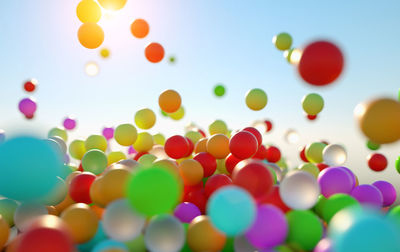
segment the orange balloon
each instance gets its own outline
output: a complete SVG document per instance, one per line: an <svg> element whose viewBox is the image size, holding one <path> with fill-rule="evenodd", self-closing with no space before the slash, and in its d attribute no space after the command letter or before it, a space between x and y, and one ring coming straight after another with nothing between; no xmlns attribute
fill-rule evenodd
<svg viewBox="0 0 400 252"><path fill-rule="evenodd" d="M190 248L195 252L205 252L203 251L212 252L216 252L221 251L224 247L226 240L226 236L222 233L217 230L211 223L208 216L202 215L192 220L189 226L187 233L187 241Z"/></svg>
<svg viewBox="0 0 400 252"><path fill-rule="evenodd" d="M147 36L149 32L149 26L147 22L143 19L136 19L131 25L131 33L137 38L143 38Z"/></svg>
<svg viewBox="0 0 400 252"><path fill-rule="evenodd" d="M0 251L3 248L6 243L7 243L10 231L9 225L8 224L6 220L0 215Z"/></svg>
<svg viewBox="0 0 400 252"><path fill-rule="evenodd" d="M185 160L184 160L180 163L179 168L180 174L183 180L185 185L195 185L199 183L203 179L204 173L203 168L199 162L195 160L191 159L187 159Z"/></svg>
<svg viewBox="0 0 400 252"><path fill-rule="evenodd" d="M105 205L117 199L125 197L126 184L131 174L128 169L115 168L117 169L112 169L106 172L102 177L99 185L99 189L101 200Z"/></svg>
<svg viewBox="0 0 400 252"><path fill-rule="evenodd" d="M156 63L160 62L163 58L165 53L164 50L164 49L161 44L154 42L146 46L145 51L145 55L148 61L153 62L151 63ZM166 110L165 112L167 112ZM169 113L171 113L170 111Z"/></svg>
<svg viewBox="0 0 400 252"><path fill-rule="evenodd" d="M93 205L89 207L95 212L95 213L99 219L102 219L105 209L96 205Z"/></svg>
<svg viewBox="0 0 400 252"><path fill-rule="evenodd" d="M101 181L103 177L101 176L99 177L97 177L92 184L91 183L89 194L90 192L90 197L93 203L94 204L101 207L105 207L107 204L107 202L105 200L100 188Z"/></svg>
<svg viewBox="0 0 400 252"><path fill-rule="evenodd" d="M89 49L93 49L97 48L103 43L104 39L104 34L103 30L100 26L95 23L85 23L83 24L82 24L78 31L78 38L82 46L83 46Z"/></svg>
<svg viewBox="0 0 400 252"><path fill-rule="evenodd" d="M68 192L67 194L63 201L57 205L55 206L54 206L59 213L62 213L65 209L74 204L75 204L75 201L71 199L70 195L69 194Z"/></svg>
<svg viewBox="0 0 400 252"><path fill-rule="evenodd" d="M177 92L174 90L167 90L160 94L158 102L159 102L159 105L162 110L163 111L167 113L171 113L175 112L180 108L181 104L181 97L178 92Z"/></svg>
<svg viewBox="0 0 400 252"><path fill-rule="evenodd" d="M73 205L64 210L60 217L64 220L68 227L75 243L84 243L90 240L94 236L97 231L98 225L98 218L96 214L87 204L82 203L78 203Z"/></svg>
<svg viewBox="0 0 400 252"><path fill-rule="evenodd" d="M207 152L207 144L208 140L207 138L203 138L201 139L196 143L194 151L196 154L202 152Z"/></svg>
<svg viewBox="0 0 400 252"><path fill-rule="evenodd" d="M214 156L217 159L222 159L229 155L230 151L229 146L229 139L226 135L222 134L215 134L208 139L206 146L207 152Z"/></svg>

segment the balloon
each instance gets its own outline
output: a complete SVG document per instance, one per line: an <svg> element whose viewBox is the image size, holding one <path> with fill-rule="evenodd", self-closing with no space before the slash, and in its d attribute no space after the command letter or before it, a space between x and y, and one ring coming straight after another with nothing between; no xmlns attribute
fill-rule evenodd
<svg viewBox="0 0 400 252"><path fill-rule="evenodd" d="M226 136L222 134L213 134L208 140L206 146L207 152L214 156L217 159L222 159L226 157L230 152L229 147L229 138Z"/></svg>
<svg viewBox="0 0 400 252"><path fill-rule="evenodd" d="M86 23L90 22L92 23L96 23L100 20L101 16L101 11L100 7L95 1L91 0L82 0L78 5L76 11L77 16L82 23Z"/></svg>
<svg viewBox="0 0 400 252"><path fill-rule="evenodd" d="M394 223L399 229L400 225L400 206L398 205L389 210L387 214L388 219Z"/></svg>
<svg viewBox="0 0 400 252"><path fill-rule="evenodd" d="M278 34L273 37L272 42L275 46L277 49L282 51L290 49L290 48L292 44L292 39L291 35L285 32L283 32Z"/></svg>
<svg viewBox="0 0 400 252"><path fill-rule="evenodd" d="M25 82L23 87L26 92L34 92L38 83L39 82L35 79L31 79Z"/></svg>
<svg viewBox="0 0 400 252"><path fill-rule="evenodd" d="M147 167L151 166L156 159L157 159L157 157L151 154L145 154L138 159L138 163L146 167Z"/></svg>
<svg viewBox="0 0 400 252"><path fill-rule="evenodd" d="M193 252L200 252L204 251L211 252L217 252L221 251L225 244L226 240L226 236L215 228L212 224L208 216L203 215L195 218L190 224L187 233L187 241L190 248Z"/></svg>
<svg viewBox="0 0 400 252"><path fill-rule="evenodd" d="M171 119L175 120L179 120L183 118L185 114L185 111L183 106L181 106L176 112L170 113L168 115Z"/></svg>
<svg viewBox="0 0 400 252"><path fill-rule="evenodd" d="M288 129L285 133L285 136L284 137L287 143L292 144L294 144L298 142L300 138L299 134L296 130L292 129Z"/></svg>
<svg viewBox="0 0 400 252"><path fill-rule="evenodd" d="M177 92L174 90L165 90L164 92L160 94L158 102L161 109L167 113L172 113L177 111L181 106L181 97L178 92Z"/></svg>
<svg viewBox="0 0 400 252"><path fill-rule="evenodd" d="M116 128L114 133L114 137L118 144L122 145L123 146L129 146L133 144L134 144L137 139L138 134L136 129L133 125L129 124L121 124Z"/></svg>
<svg viewBox="0 0 400 252"><path fill-rule="evenodd" d="M85 66L85 72L88 76L92 77L98 75L98 74L100 70L98 64L95 62L88 62Z"/></svg>
<svg viewBox="0 0 400 252"><path fill-rule="evenodd" d="M230 250L230 251L241 252L253 252L259 250L253 246L248 240L245 235L240 235L242 236L236 236L234 239L234 250Z"/></svg>
<svg viewBox="0 0 400 252"><path fill-rule="evenodd" d="M140 169L133 173L128 182L127 189L127 197L131 204L138 213L148 216L151 216L168 212L172 210L178 202L181 192L181 187L176 176L161 166L156 165L152 168Z"/></svg>
<svg viewBox="0 0 400 252"><path fill-rule="evenodd" d="M84 141L80 140L74 140L70 143L69 148L69 152L72 157L78 160L81 160L86 152L85 143Z"/></svg>
<svg viewBox="0 0 400 252"><path fill-rule="evenodd" d="M178 135L174 135L166 140L166 142L164 148L165 151L168 156L175 159L179 159L188 156L188 152L190 151L189 147L189 143L185 137Z"/></svg>
<svg viewBox="0 0 400 252"><path fill-rule="evenodd" d="M120 199L115 201L108 205L105 211L103 216L103 220L104 230L108 237L117 241L129 241L137 237L141 233L143 228L145 224L145 218L141 216L133 210L126 199Z"/></svg>
<svg viewBox="0 0 400 252"><path fill-rule="evenodd" d="M304 146L301 150L299 154L301 160L305 162L309 162L309 161L306 156L305 153L305 151L307 146Z"/></svg>
<svg viewBox="0 0 400 252"><path fill-rule="evenodd" d="M110 50L106 48L102 48L100 51L100 56L103 58L108 58L110 55Z"/></svg>
<svg viewBox="0 0 400 252"><path fill-rule="evenodd" d="M386 169L388 162L385 156L379 153L373 153L369 155L368 155L367 159L369 168L374 171L382 171Z"/></svg>
<svg viewBox="0 0 400 252"><path fill-rule="evenodd" d="M242 234L250 228L254 221L256 213L256 206L250 194L239 187L235 186L227 186L218 190L211 196L207 205L207 212L213 225L222 232L229 236L234 236Z"/></svg>
<svg viewBox="0 0 400 252"><path fill-rule="evenodd" d="M128 248L127 247L124 243L112 240L105 240L103 241L102 241L95 246L91 252L128 252Z"/></svg>
<svg viewBox="0 0 400 252"><path fill-rule="evenodd" d="M226 91L225 87L221 84L219 84L215 86L214 89L214 93L217 97L221 97L224 96L224 95Z"/></svg>
<svg viewBox="0 0 400 252"><path fill-rule="evenodd" d="M135 117L135 122L137 126L141 129L149 129L153 127L156 121L156 117L154 113L151 109L145 108L146 109L142 109L136 112Z"/></svg>
<svg viewBox="0 0 400 252"><path fill-rule="evenodd" d="M92 22L88 22L81 25L78 31L78 39L82 46L89 49L93 49L97 48L103 43L104 39L104 32L102 28L98 25L97 24Z"/></svg>
<svg viewBox="0 0 400 252"><path fill-rule="evenodd" d="M368 139L367 144L368 149L373 150L378 150L380 148L380 144L375 143L370 140L369 141Z"/></svg>
<svg viewBox="0 0 400 252"><path fill-rule="evenodd" d="M183 160L179 165L179 172L183 180L185 185L195 185L202 181L204 174L203 168L201 164L197 161L192 159L186 159L188 160Z"/></svg>
<svg viewBox="0 0 400 252"><path fill-rule="evenodd" d="M216 172L217 164L216 160L211 154L204 152L200 152L193 157L193 159L199 162L203 168L203 175L204 177L208 177L214 174L215 170Z"/></svg>
<svg viewBox="0 0 400 252"><path fill-rule="evenodd" d="M31 137L26 136L24 137L18 137L7 140L0 145L0 191L2 196L20 201L27 200L36 200L46 195L49 191L53 190L57 182L57 176L61 176L61 168L63 164L59 154L48 142Z"/></svg>
<svg viewBox="0 0 400 252"><path fill-rule="evenodd" d="M153 135L153 139L155 144L163 146L165 145L166 140L164 135L160 133L156 133L158 134Z"/></svg>
<svg viewBox="0 0 400 252"><path fill-rule="evenodd" d="M276 147L275 146L271 146L267 148L266 153L266 158L268 161L269 162L274 163L278 162L281 158L281 154L280 150Z"/></svg>
<svg viewBox="0 0 400 252"><path fill-rule="evenodd" d="M175 217L167 214L163 214L155 217L150 220L149 224L146 229L145 236L144 234L145 243L148 249L153 252L171 252L180 251L184 244L185 240L185 232L183 227L179 220Z"/></svg>
<svg viewBox="0 0 400 252"><path fill-rule="evenodd" d="M184 203L181 203L175 208L174 212L174 216L184 223L189 223L196 217L201 215L201 213L198 207L195 205L189 202L182 202Z"/></svg>
<svg viewBox="0 0 400 252"><path fill-rule="evenodd" d="M199 140L203 138L203 137L200 132L196 131L189 131L185 133L185 137L189 138L193 143L194 144L196 144Z"/></svg>
<svg viewBox="0 0 400 252"><path fill-rule="evenodd" d="M258 143L256 138L254 135L247 131L242 131L237 133L231 137L229 145L230 151L233 155L240 159L245 159L249 158L255 154L256 154L258 147Z"/></svg>
<svg viewBox="0 0 400 252"><path fill-rule="evenodd" d="M103 172L107 166L108 163L107 158L103 151L97 150L98 149L93 149L91 150L90 150L83 156L82 161L82 166L84 170L93 173L97 175Z"/></svg>
<svg viewBox="0 0 400 252"><path fill-rule="evenodd" d="M322 97L318 94L314 93L310 93L310 94L304 96L302 100L302 105L303 109L307 115L316 115L321 112L324 106L324 101Z"/></svg>
<svg viewBox="0 0 400 252"><path fill-rule="evenodd" d="M360 128L363 133L367 138L375 143L380 144L391 143L396 141L400 139L400 120L396 119L400 117L400 102L393 99L385 98L380 98L382 99L377 99L360 104L355 108L354 113L358 122Z"/></svg>
<svg viewBox="0 0 400 252"><path fill-rule="evenodd" d="M284 56L290 64L297 65L299 64L301 57L303 52L298 48L291 48L291 49L284 51Z"/></svg>
<svg viewBox="0 0 400 252"><path fill-rule="evenodd" d="M14 224L14 214L18 206L18 203L15 201L10 199L2 198L4 199L0 199L0 216L2 216L2 219L7 222L9 227L12 227Z"/></svg>
<svg viewBox="0 0 400 252"><path fill-rule="evenodd" d="M125 5L127 1L128 0L98 0L99 4L105 9L109 10L114 11L122 9Z"/></svg>
<svg viewBox="0 0 400 252"><path fill-rule="evenodd" d="M331 144L324 147L323 152L323 160L327 165L332 166L338 166L342 165L346 162L347 158L347 154L346 151L343 146L336 144Z"/></svg>
<svg viewBox="0 0 400 252"><path fill-rule="evenodd" d="M10 227L7 221L0 215L0 249L2 249L5 245L9 239L10 235Z"/></svg>
<svg viewBox="0 0 400 252"><path fill-rule="evenodd" d="M70 117L66 117L63 122L63 124L64 128L68 130L72 130L75 129L76 125L76 121L75 119Z"/></svg>
<svg viewBox="0 0 400 252"><path fill-rule="evenodd" d="M26 116L33 116L36 111L37 107L36 101L32 98L23 98L19 103L18 107L21 113L25 115Z"/></svg>
<svg viewBox="0 0 400 252"><path fill-rule="evenodd" d="M322 216L324 220L325 220L328 224L332 218L335 214L348 207L359 207L360 205L358 201L354 198L352 196L345 194L339 193L334 195L333 195L326 200L322 208Z"/></svg>
<svg viewBox="0 0 400 252"><path fill-rule="evenodd" d="M308 210L294 210L287 213L286 216L288 222L289 228L287 239L287 243L294 247L295 249L304 250L312 250L316 245L321 238L323 230L322 225L318 218L315 214Z"/></svg>
<svg viewBox="0 0 400 252"><path fill-rule="evenodd" d="M241 161L241 162L237 164L233 171L232 176L233 185L234 184L248 191L254 198L254 199L259 200L267 196L271 192L273 184L273 179L272 175L270 171L265 164L259 161L245 161Z"/></svg>
<svg viewBox="0 0 400 252"><path fill-rule="evenodd" d="M352 196L360 202L361 204L371 206L369 207L374 207L374 206L378 207L382 207L383 203L383 197L381 191L376 187L372 185L364 184L365 185L361 185L357 186L352 190L351 195Z"/></svg>
<svg viewBox="0 0 400 252"><path fill-rule="evenodd" d="M259 148L262 144L262 142L263 142L261 133L255 128L253 127L247 127L242 130L245 131L252 133L255 136L257 140L258 146Z"/></svg>
<svg viewBox="0 0 400 252"><path fill-rule="evenodd" d="M320 186L321 190L321 194L326 197L330 197L332 195L337 193L341 193L350 194L354 186L354 182L350 174L346 170L341 167L333 167L324 169L319 175L318 178L318 182Z"/></svg>
<svg viewBox="0 0 400 252"><path fill-rule="evenodd" d="M41 204L33 202L22 202L16 209L14 215L14 222L16 227L22 232L27 230L31 224L37 217L48 214L48 212L45 206Z"/></svg>
<svg viewBox="0 0 400 252"><path fill-rule="evenodd" d="M55 128L53 128L49 130L48 134L48 138L53 138L51 137L57 136L61 138L66 142L67 142L68 138L67 131L64 129L57 127Z"/></svg>
<svg viewBox="0 0 400 252"><path fill-rule="evenodd" d="M398 173L400 173L400 156L396 159L395 163L395 167Z"/></svg>
<svg viewBox="0 0 400 252"><path fill-rule="evenodd" d="M88 151L93 149L97 149L103 151L104 153L107 149L107 141L105 137L101 135L92 135L88 137L85 142L85 149Z"/></svg>
<svg viewBox="0 0 400 252"><path fill-rule="evenodd" d="M257 89L252 89L247 92L245 98L246 103L247 107L251 109L251 110L258 111L263 109L267 104L268 99L267 98L267 94L261 89L255 88Z"/></svg>
<svg viewBox="0 0 400 252"><path fill-rule="evenodd" d="M204 187L205 194L207 198L211 196L214 192L220 188L225 186L232 185L232 181L231 178L224 174L215 174L210 177L207 180Z"/></svg>
<svg viewBox="0 0 400 252"><path fill-rule="evenodd" d="M258 248L274 247L281 244L285 241L288 231L288 225L284 213L278 208L272 205L259 205L257 209L257 214L254 223L251 228L247 231L245 236L252 245Z"/></svg>
<svg viewBox="0 0 400 252"><path fill-rule="evenodd" d="M96 177L93 173L88 172L84 172L82 173L77 175L73 178L69 187L69 194L74 201L77 202L90 204L92 201L90 195L90 188Z"/></svg>
<svg viewBox="0 0 400 252"><path fill-rule="evenodd" d="M326 146L327 145L321 142L315 142L310 144L309 143L306 147L305 152L306 158L310 161L308 162L317 163L322 163L323 161L323 151Z"/></svg>
<svg viewBox="0 0 400 252"><path fill-rule="evenodd" d="M176 57L174 56L170 56L168 59L168 60L170 64L174 64L176 61Z"/></svg>
<svg viewBox="0 0 400 252"><path fill-rule="evenodd" d="M304 210L312 208L316 204L320 192L320 188L318 183L316 179L312 175L307 172L301 171L292 171L285 176L280 185L280 195L284 203L291 208L296 209Z"/></svg>
<svg viewBox="0 0 400 252"><path fill-rule="evenodd" d="M241 160L242 159L239 159L233 155L231 154L229 154L225 160L225 166L228 173L232 173L235 167Z"/></svg>
<svg viewBox="0 0 400 252"><path fill-rule="evenodd" d="M196 154L202 152L206 152L206 144L208 140L208 138L203 138L201 139L197 142L195 146L194 151Z"/></svg>
<svg viewBox="0 0 400 252"><path fill-rule="evenodd" d="M326 41L316 41L307 45L303 51L298 67L299 73L303 80L312 85L318 86L322 86L327 85L335 81L340 75L343 69L344 61L343 55L340 49L334 44L330 42Z"/></svg>
<svg viewBox="0 0 400 252"><path fill-rule="evenodd" d="M109 166L110 165L126 159L126 155L123 152L119 151L115 151L113 152L109 152L108 156L107 157L107 166Z"/></svg>
<svg viewBox="0 0 400 252"><path fill-rule="evenodd" d="M155 42L151 42L153 43L148 44L145 49L145 55L148 61L149 61L152 63L157 63L161 61L164 57L164 53L165 54L163 46L160 44ZM166 112L168 111L163 110Z"/></svg>
<svg viewBox="0 0 400 252"><path fill-rule="evenodd" d="M68 192L68 190L67 186L65 182L62 178L58 177L57 178L57 183L52 191L47 192L49 193L40 201L44 204L48 206L52 206L60 204L65 198Z"/></svg>
<svg viewBox="0 0 400 252"><path fill-rule="evenodd" d="M149 32L149 26L147 22L143 19L137 19L135 20L134 20L130 27L132 35L137 38L143 38L147 36Z"/></svg>
<svg viewBox="0 0 400 252"><path fill-rule="evenodd" d="M129 170L127 169L116 168L108 171L103 175L101 181L99 185L100 194L102 198L102 201L106 204L115 200L120 199L126 196L126 188L130 174Z"/></svg>
<svg viewBox="0 0 400 252"><path fill-rule="evenodd" d="M224 121L220 120L215 120L214 122L209 125L209 131L210 135L218 134L222 134L226 135L228 133L228 129L227 125Z"/></svg>
<svg viewBox="0 0 400 252"><path fill-rule="evenodd" d="M315 164L311 163L305 163L301 165L300 165L298 169L302 171L308 172L309 173L315 177L316 178L318 178L319 172L320 172L318 168Z"/></svg>

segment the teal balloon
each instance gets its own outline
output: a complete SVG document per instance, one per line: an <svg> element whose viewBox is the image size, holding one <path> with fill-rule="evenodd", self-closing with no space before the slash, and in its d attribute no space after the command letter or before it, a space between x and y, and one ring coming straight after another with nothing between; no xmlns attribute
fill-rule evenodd
<svg viewBox="0 0 400 252"><path fill-rule="evenodd" d="M62 170L63 162L60 156L50 144L46 141L32 137L26 136L22 136L11 139L0 144L0 195L9 198L20 201L34 200L38 200L47 195L49 191L53 190L57 182L57 176L61 176Z"/></svg>
<svg viewBox="0 0 400 252"><path fill-rule="evenodd" d="M85 243L81 244L78 245L78 250L81 252L91 252L96 245L101 242L107 239L108 239L104 231L102 222L99 222L98 228L96 233L95 235L92 239Z"/></svg>
<svg viewBox="0 0 400 252"><path fill-rule="evenodd" d="M215 191L209 200L207 207L207 212L213 225L219 230L229 236L236 236L244 233L252 226L256 213L256 205L250 194L244 190L236 186L227 186Z"/></svg>
<svg viewBox="0 0 400 252"><path fill-rule="evenodd" d="M105 252L112 249L120 251L124 251L128 252L129 251L127 246L124 243L113 240L104 240L99 243L93 248L92 252Z"/></svg>
<svg viewBox="0 0 400 252"><path fill-rule="evenodd" d="M82 159L82 166L85 171L88 171L93 173L97 175L103 172L106 168L108 163L107 156L100 150L96 149L92 149L92 150L87 151L84 155Z"/></svg>

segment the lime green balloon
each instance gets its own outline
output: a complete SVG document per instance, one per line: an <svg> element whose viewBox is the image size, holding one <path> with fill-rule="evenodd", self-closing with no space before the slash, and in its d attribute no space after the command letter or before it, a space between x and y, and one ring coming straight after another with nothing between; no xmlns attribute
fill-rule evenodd
<svg viewBox="0 0 400 252"><path fill-rule="evenodd" d="M69 152L72 157L78 160L81 160L85 153L86 153L85 142L86 141L80 140L75 140L71 142L69 146Z"/></svg>
<svg viewBox="0 0 400 252"><path fill-rule="evenodd" d="M235 251L234 247L234 243L235 237L227 237L226 240L225 245L222 251L220 252L230 252Z"/></svg>
<svg viewBox="0 0 400 252"><path fill-rule="evenodd" d="M209 131L210 135L219 134L224 134L226 135L228 131L228 129L227 125L224 121L220 120L216 120L210 124L209 127Z"/></svg>
<svg viewBox="0 0 400 252"><path fill-rule="evenodd" d="M289 233L288 231L287 241L290 245L296 249L309 251L313 249L322 237L323 229L322 225L320 221L316 215L312 212L308 210L292 210L286 214L287 219L289 227Z"/></svg>
<svg viewBox="0 0 400 252"><path fill-rule="evenodd" d="M380 144L372 142L373 141L369 140L367 142L367 148L371 150L378 150L380 148Z"/></svg>
<svg viewBox="0 0 400 252"><path fill-rule="evenodd" d="M82 166L85 171L88 171L93 173L97 175L103 172L107 166L108 162L106 155L101 151L97 149L92 149L85 153L85 154L82 159Z"/></svg>
<svg viewBox="0 0 400 252"><path fill-rule="evenodd" d="M138 163L139 163L145 167L149 167L152 166L153 162L158 158L154 155L150 154L146 154L142 156L138 159Z"/></svg>
<svg viewBox="0 0 400 252"><path fill-rule="evenodd" d="M219 84L218 85L214 87L214 93L217 97L221 97L224 96L224 95L226 91L225 87L223 85Z"/></svg>
<svg viewBox="0 0 400 252"><path fill-rule="evenodd" d="M388 212L387 217L390 218L391 221L396 224L399 229L400 227L400 205L398 205L394 207Z"/></svg>
<svg viewBox="0 0 400 252"><path fill-rule="evenodd" d="M180 198L182 189L177 177L165 168L164 167L157 165L152 166L154 167L137 169L131 176L128 182L127 191L127 196L130 203L137 212L146 216L153 216L158 214L169 213L172 211L177 204Z"/></svg>
<svg viewBox="0 0 400 252"><path fill-rule="evenodd" d="M18 204L16 201L9 199L3 198L5 199L0 199L0 215L6 220L10 227L12 227L14 224L14 213L18 206Z"/></svg>
<svg viewBox="0 0 400 252"><path fill-rule="evenodd" d="M176 120L180 120L184 117L185 113L184 107L182 105L177 111L173 113L169 113L168 115L171 119Z"/></svg>
<svg viewBox="0 0 400 252"><path fill-rule="evenodd" d="M167 113L160 109L161 115L165 116L163 117L168 117L168 113Z"/></svg>
<svg viewBox="0 0 400 252"><path fill-rule="evenodd" d="M149 129L153 127L156 121L156 116L154 112L150 109L147 108L143 109L142 109L136 112L135 117L135 124L141 129Z"/></svg>
<svg viewBox="0 0 400 252"><path fill-rule="evenodd" d="M302 105L303 109L307 115L316 115L321 112L324 106L324 101L322 97L318 94L314 93L310 93L310 94L305 95L302 100Z"/></svg>
<svg viewBox="0 0 400 252"><path fill-rule="evenodd" d="M251 110L258 111L262 109L267 105L268 99L267 94L261 89L257 88L249 90L246 94L245 99L245 100L247 107L251 109Z"/></svg>
<svg viewBox="0 0 400 252"><path fill-rule="evenodd" d="M285 32L283 32L274 36L272 41L275 46L277 49L282 51L290 49L290 48L292 44L292 39L291 35Z"/></svg>
<svg viewBox="0 0 400 252"><path fill-rule="evenodd" d="M323 161L323 150L325 147L327 145L321 142L315 142L307 145L305 150L305 154L308 160L313 163L322 163Z"/></svg>
<svg viewBox="0 0 400 252"><path fill-rule="evenodd" d="M142 234L140 235L134 239L130 241L124 243L128 247L129 251L142 252L147 252L146 247L144 239L144 237Z"/></svg>
<svg viewBox="0 0 400 252"><path fill-rule="evenodd" d="M57 127L56 128L52 128L48 133L48 138L50 138L56 136L61 137L66 143L68 139L67 131L64 129Z"/></svg>
<svg viewBox="0 0 400 252"><path fill-rule="evenodd" d="M164 135L160 133L156 133L158 134L153 135L153 139L155 144L164 146L166 140Z"/></svg>
<svg viewBox="0 0 400 252"><path fill-rule="evenodd" d="M346 194L344 194L338 193L340 194L335 194L328 198L326 202L323 207L322 216L324 220L328 223L329 223L333 216L338 212L343 209L351 206L356 207L360 207L360 205L358 201L351 196Z"/></svg>
<svg viewBox="0 0 400 252"><path fill-rule="evenodd" d="M203 136L200 132L196 131L189 131L185 133L185 137L189 138L192 142L194 144L196 144L199 140L203 138Z"/></svg>
<svg viewBox="0 0 400 252"><path fill-rule="evenodd" d="M294 252L294 250L293 250L288 246L284 245L280 245L280 246L275 247L276 252Z"/></svg>
<svg viewBox="0 0 400 252"><path fill-rule="evenodd" d="M304 163L299 166L299 170L305 171L309 173L315 177L315 178L319 178L318 177L320 171L319 169L315 164L311 163Z"/></svg>
<svg viewBox="0 0 400 252"><path fill-rule="evenodd" d="M129 146L135 143L138 134L136 129L133 125L129 124L121 124L116 128L114 133L114 137L118 144L122 145L123 146Z"/></svg>
<svg viewBox="0 0 400 252"><path fill-rule="evenodd" d="M395 163L395 167L398 173L400 173L400 156L396 159Z"/></svg>
<svg viewBox="0 0 400 252"><path fill-rule="evenodd" d="M328 199L321 194L322 195L319 195L317 202L313 209L316 214L321 217L322 217L323 211L325 204L326 203Z"/></svg>
<svg viewBox="0 0 400 252"><path fill-rule="evenodd" d="M107 141L105 137L101 135L92 135L88 137L85 142L85 147L88 152L88 150L97 149L105 152L107 148Z"/></svg>

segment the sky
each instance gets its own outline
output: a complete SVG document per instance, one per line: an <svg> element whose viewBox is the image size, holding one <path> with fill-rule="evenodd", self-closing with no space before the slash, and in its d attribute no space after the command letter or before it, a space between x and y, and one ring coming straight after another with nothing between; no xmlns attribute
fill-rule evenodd
<svg viewBox="0 0 400 252"><path fill-rule="evenodd" d="M370 152L365 146L366 138L360 133L353 114L354 107L360 102L380 97L396 97L400 86L399 15L400 1L350 1L342 0L332 1L310 0L303 1L237 0L129 0L124 8L117 12L104 12L99 24L105 31L105 40L101 48L106 47L111 51L111 57L103 60L99 55L99 49L89 50L79 44L77 32L81 24L75 14L79 0L60 1L48 0L16 0L0 2L0 127L9 136L22 133L37 134L44 137L52 127L59 126L68 114L78 119L78 128L69 135L69 139L84 139L91 134L99 134L104 126L116 126L122 123L134 123L134 114L139 109L147 107L157 112L157 122L151 133L161 132L167 136L184 133L183 126L192 121L204 128L216 119L225 120L231 129L240 129L259 119L270 119L274 124L273 132L264 135L264 142L276 144L293 167L299 165L298 148L308 143L321 140L344 145L348 153L348 161L344 164L354 171L363 184L383 179L393 182L400 193L400 175L395 171L394 162L400 152L400 143L383 146L379 151L387 156L389 164L385 171L378 173L368 170L366 157ZM335 42L345 55L345 68L339 80L325 88L312 87L301 80L294 66L289 64L271 42L273 35L286 31L293 36L293 46L301 48L315 40L324 39ZM160 116L157 102L158 96L164 89L176 89L181 95L187 115L179 122ZM16 108L19 100L29 95L23 92L22 85L28 78L36 78L39 82L37 91L32 95L37 100L38 110L34 120L26 121ZM322 95L326 105L316 121L311 122L306 119L301 108L301 98L312 91ZM166 57L173 55L177 61L173 66L164 59L161 63L153 64L144 59L144 47L151 42L159 42L165 47ZM248 109L244 101L245 92L253 88L261 88L268 94L268 104L264 109L256 112ZM134 38L130 32L130 24L137 18L144 18L150 24L150 34L144 39ZM95 77L86 76L83 66L90 61L98 63L101 72ZM284 133L289 129L296 129L301 139L296 145L284 142ZM217 83L224 83L228 93L222 98L216 98L211 91Z"/></svg>

